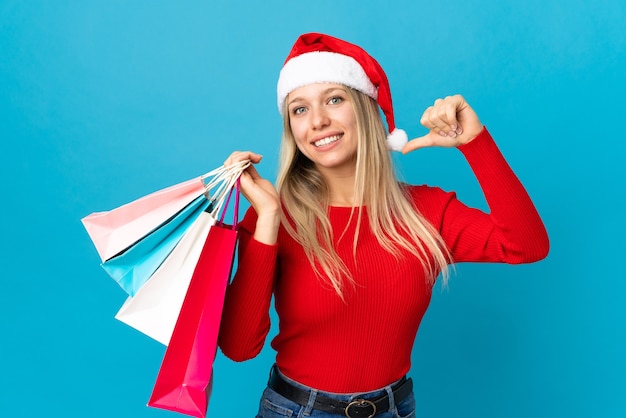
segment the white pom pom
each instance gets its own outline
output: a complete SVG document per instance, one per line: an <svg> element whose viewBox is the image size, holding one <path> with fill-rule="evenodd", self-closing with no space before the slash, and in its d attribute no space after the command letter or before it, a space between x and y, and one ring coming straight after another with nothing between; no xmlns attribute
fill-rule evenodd
<svg viewBox="0 0 626 418"><path fill-rule="evenodd" d="M387 137L387 144L389 149L395 151L401 151L403 147L408 141L408 137L405 131L401 129L395 128Z"/></svg>

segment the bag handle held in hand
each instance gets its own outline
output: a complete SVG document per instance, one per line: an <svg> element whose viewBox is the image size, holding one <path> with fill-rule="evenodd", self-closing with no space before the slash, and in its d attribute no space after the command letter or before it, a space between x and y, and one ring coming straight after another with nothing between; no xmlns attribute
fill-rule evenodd
<svg viewBox="0 0 626 418"><path fill-rule="evenodd" d="M213 175L209 182L205 185L205 196L211 201L211 205L208 211L215 219L222 208L225 201L230 195L243 171L251 164L249 160L245 160L229 166L221 166L202 177L204 181L208 176Z"/></svg>

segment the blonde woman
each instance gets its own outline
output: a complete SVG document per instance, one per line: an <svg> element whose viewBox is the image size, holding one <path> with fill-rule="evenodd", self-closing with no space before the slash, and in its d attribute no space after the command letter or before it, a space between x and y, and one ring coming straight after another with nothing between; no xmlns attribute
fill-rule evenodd
<svg viewBox="0 0 626 418"><path fill-rule="evenodd" d="M439 275L446 281L451 262L531 263L546 257L549 246L547 234L533 203L471 107L458 95L436 100L424 113L421 122L430 131L426 136L408 141L403 131L395 127L389 84L381 66L360 47L324 34L310 33L299 37L286 60L278 81L278 106L284 120L280 167L276 188L251 166L241 177L241 191L252 205L240 226L239 267L228 288L219 341L223 354L237 362L253 358L261 351L270 328L269 312L272 295L280 322L278 334L271 343L277 354L257 417L414 417L415 404L409 372L411 352L419 325L428 306L434 282ZM467 159L483 189L491 213L467 207L452 194L435 187L402 185L395 177L389 150L408 152L427 146L456 147ZM246 159L258 164L262 156L249 151L232 153L225 165Z"/></svg>

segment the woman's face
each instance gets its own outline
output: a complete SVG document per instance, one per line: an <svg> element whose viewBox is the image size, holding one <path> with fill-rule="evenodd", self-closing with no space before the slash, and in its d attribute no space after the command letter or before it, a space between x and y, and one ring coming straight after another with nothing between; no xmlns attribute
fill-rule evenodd
<svg viewBox="0 0 626 418"><path fill-rule="evenodd" d="M319 83L301 87L291 92L286 99L291 130L298 149L316 165L321 172L331 169L354 170L358 143L357 123L354 108L345 87L337 84L325 83Z"/></svg>

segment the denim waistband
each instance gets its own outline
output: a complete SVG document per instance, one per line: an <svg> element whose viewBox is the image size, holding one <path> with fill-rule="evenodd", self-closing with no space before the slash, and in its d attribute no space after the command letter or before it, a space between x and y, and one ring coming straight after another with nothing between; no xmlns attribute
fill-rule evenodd
<svg viewBox="0 0 626 418"><path fill-rule="evenodd" d="M285 380L294 386L305 390L314 391L322 395L342 400L353 400L353 398L365 398L376 397L387 392L402 379L399 379L387 385L373 391L346 393L338 393L323 391L308 386L294 380L284 375L274 363L269 373L277 373Z"/></svg>
<svg viewBox="0 0 626 418"><path fill-rule="evenodd" d="M343 409L347 404L360 405L361 409L365 405L364 400L372 400L380 407L384 405L384 409L374 407L374 403L368 402L369 406L365 407L367 411L382 412L395 409L397 400L394 397L394 391L403 386L398 393L403 392L405 397L411 390L412 385L410 381L407 382L406 377L376 390L364 392L344 393L338 393L323 391L310 387L287 377L274 365L270 373L270 381L271 383L273 373L289 385L297 389L297 393L298 403L304 407L309 412L314 409L320 408L335 413L339 413L350 416L346 411L350 410L355 412L360 406L355 406L348 408L344 411ZM340 403L334 405L340 405L345 402L345 404L338 409L334 406L322 406L335 401ZM293 390L287 388L284 389L293 394ZM370 416L368 412L365 416ZM293 395L287 395L288 398Z"/></svg>

